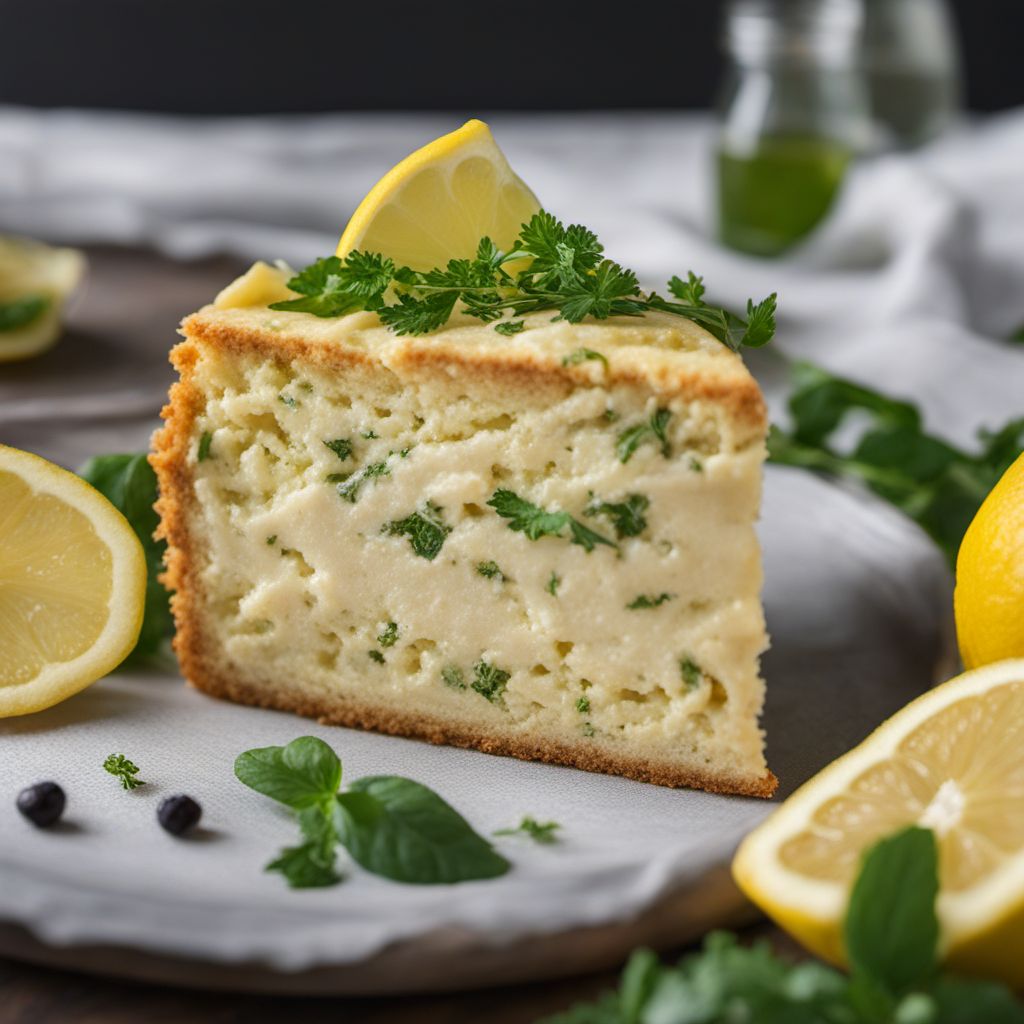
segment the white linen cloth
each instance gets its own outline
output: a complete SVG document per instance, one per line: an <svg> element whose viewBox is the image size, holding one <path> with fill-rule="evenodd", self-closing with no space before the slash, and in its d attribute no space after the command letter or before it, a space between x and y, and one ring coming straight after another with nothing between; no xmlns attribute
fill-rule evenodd
<svg viewBox="0 0 1024 1024"><path fill-rule="evenodd" d="M476 949L583 925L624 921L727 861L738 838L769 809L757 802L646 787L626 781L313 725L285 716L214 703L173 682L116 676L63 707L0 728L0 917L56 945L102 944L223 963L264 963L284 971L348 964L455 924L469 936L451 947L464 965ZM879 158L856 168L826 226L790 257L766 262L725 251L712 240L711 123L705 116L662 114L495 116L491 125L514 166L553 213L595 228L612 257L636 269L649 287L691 268L706 276L710 298L736 306L778 290L781 328L772 350L750 356L777 416L784 416L785 357L806 358L922 405L930 428L959 443L971 444L975 430L1024 413L1024 348L1002 340L1024 319L1024 117L1018 112L967 128L920 153ZM65 242L147 245L182 259L219 252L304 264L333 250L342 223L373 181L411 148L455 126L447 116L360 115L214 120L0 108L0 230ZM765 505L766 604L774 647L767 657L769 757L787 792L949 667L949 576L939 555L917 527L883 504L791 469L769 469ZM313 731L335 743L351 776L382 771L409 774L439 789L483 831L509 824L522 812L563 821L568 840L560 849L506 847L517 869L501 881L448 889L415 889L383 883L360 873L328 894L291 893L258 868L295 830L230 778L230 761L243 747L286 740ZM0 439L75 465L93 436L135 447L157 410L113 365L109 379L66 404L32 398L31 377L0 383ZM82 834L54 836L24 828L12 806L14 789L34 776L66 777ZM197 792L220 839L194 845L174 843L152 825L152 797L182 790ZM83 767L122 747L135 751L160 788L120 798L115 781ZM679 924L680 934L714 924L706 908ZM113 426L102 411L117 405L124 413Z"/></svg>

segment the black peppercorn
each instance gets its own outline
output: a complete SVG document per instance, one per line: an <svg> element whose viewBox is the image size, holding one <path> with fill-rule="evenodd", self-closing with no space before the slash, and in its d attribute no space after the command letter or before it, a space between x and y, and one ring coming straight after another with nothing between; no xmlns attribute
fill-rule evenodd
<svg viewBox="0 0 1024 1024"><path fill-rule="evenodd" d="M57 822L63 813L66 803L65 793L61 787L52 781L45 781L23 789L17 796L17 807L22 815L39 828L46 828Z"/></svg>
<svg viewBox="0 0 1024 1024"><path fill-rule="evenodd" d="M159 804L157 812L158 821L163 828L173 835L180 836L194 827L199 822L202 812L201 806L193 799L186 795L175 795L166 798Z"/></svg>

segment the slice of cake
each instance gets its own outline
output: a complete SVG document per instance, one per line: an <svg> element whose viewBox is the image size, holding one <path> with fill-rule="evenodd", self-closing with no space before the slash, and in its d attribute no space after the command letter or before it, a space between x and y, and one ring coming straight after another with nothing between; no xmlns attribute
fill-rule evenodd
<svg viewBox="0 0 1024 1024"><path fill-rule="evenodd" d="M267 307L290 295L287 274L260 263L210 305L187 319L172 359L179 372L154 453L181 669L192 685L215 696L294 712L334 723L629 776L661 784L765 796L774 790L758 723L764 692L757 661L767 642L759 595L762 579L756 534L767 416L759 389L738 355L691 321L662 311L569 323L537 311L504 333L456 311L443 328L421 336L398 336L371 310L328 318Z"/></svg>

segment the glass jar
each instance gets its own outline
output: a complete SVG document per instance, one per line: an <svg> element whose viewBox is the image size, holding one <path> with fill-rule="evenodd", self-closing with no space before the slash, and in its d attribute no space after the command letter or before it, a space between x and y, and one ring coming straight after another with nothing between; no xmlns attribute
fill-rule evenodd
<svg viewBox="0 0 1024 1024"><path fill-rule="evenodd" d="M862 61L867 80L871 112L879 147L917 146L935 137L954 122L961 110L962 96L960 56L951 13L945 0L865 0L865 14Z"/></svg>
<svg viewBox="0 0 1024 1024"><path fill-rule="evenodd" d="M727 7L724 40L729 62L720 108L720 129L717 149L719 237L729 247L760 256L778 255L807 235L829 211L853 154L867 147L871 137L868 99L859 60L865 10L859 0L733 0Z"/></svg>

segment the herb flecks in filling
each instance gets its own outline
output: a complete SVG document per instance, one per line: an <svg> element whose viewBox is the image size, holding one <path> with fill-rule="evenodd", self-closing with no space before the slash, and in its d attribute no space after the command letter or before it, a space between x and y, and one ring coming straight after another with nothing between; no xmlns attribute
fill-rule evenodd
<svg viewBox="0 0 1024 1024"><path fill-rule="evenodd" d="M640 494L628 494L624 502L604 502L592 494L584 513L587 516L603 516L610 520L619 540L640 535L648 527L645 513L651 504L649 498Z"/></svg>
<svg viewBox="0 0 1024 1024"><path fill-rule="evenodd" d="M407 537L414 552L427 560L433 560L441 550L445 540L452 528L444 522L442 508L429 501L404 519L388 522L381 531L389 535L401 535Z"/></svg>
<svg viewBox="0 0 1024 1024"><path fill-rule="evenodd" d="M617 549L617 544L587 527L565 511L547 511L520 497L513 491L502 488L495 491L487 505L495 509L498 515L509 520L508 526L511 530L524 533L528 539L535 541L545 536L561 537L568 526L570 543L582 546L589 554L598 545L605 545Z"/></svg>
<svg viewBox="0 0 1024 1024"><path fill-rule="evenodd" d="M664 592L657 595L646 595L642 594L636 597L633 601L626 605L626 608L630 610L649 609L657 608L671 599L675 596Z"/></svg>
<svg viewBox="0 0 1024 1024"><path fill-rule="evenodd" d="M656 441L660 446L662 456L667 459L671 456L671 446L666 432L672 415L668 409L658 408L648 420L628 428L618 435L616 449L619 460L624 464L628 462L640 446L647 441Z"/></svg>

